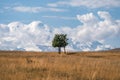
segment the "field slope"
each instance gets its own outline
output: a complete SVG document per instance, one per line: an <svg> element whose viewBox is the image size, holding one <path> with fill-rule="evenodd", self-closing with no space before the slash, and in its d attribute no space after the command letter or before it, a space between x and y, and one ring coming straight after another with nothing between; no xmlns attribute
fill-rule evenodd
<svg viewBox="0 0 120 80"><path fill-rule="evenodd" d="M112 51L94 52L80 52L68 53L67 55L63 54L60 55L54 52L29 52L11 51L0 51L0 80L120 80L120 51Z"/></svg>

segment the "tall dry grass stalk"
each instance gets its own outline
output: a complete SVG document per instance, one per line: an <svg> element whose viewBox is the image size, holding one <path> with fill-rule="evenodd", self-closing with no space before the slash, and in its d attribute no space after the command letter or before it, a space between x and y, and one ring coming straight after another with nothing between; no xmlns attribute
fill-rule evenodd
<svg viewBox="0 0 120 80"><path fill-rule="evenodd" d="M0 80L120 80L120 53L119 51L103 52L88 52L74 53L70 53L67 55L61 54L63 55L59 55L56 53L51 52L47 53L43 53L27 52L6 52L2 51L4 52L0 52Z"/></svg>

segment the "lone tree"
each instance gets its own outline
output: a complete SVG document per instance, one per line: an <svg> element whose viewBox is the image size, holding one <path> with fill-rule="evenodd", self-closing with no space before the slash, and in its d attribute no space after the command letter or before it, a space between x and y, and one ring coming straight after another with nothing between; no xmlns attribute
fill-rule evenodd
<svg viewBox="0 0 120 80"><path fill-rule="evenodd" d="M66 53L65 47L69 44L68 43L67 40L68 42L67 35L65 34L55 34L54 38L52 42L52 46L54 47L58 47L58 52L60 55L61 51L61 47L63 47L64 49L64 53Z"/></svg>

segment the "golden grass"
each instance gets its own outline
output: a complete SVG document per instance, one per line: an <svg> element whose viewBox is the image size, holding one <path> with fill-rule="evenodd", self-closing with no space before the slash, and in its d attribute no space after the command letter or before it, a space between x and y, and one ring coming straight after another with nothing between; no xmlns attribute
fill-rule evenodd
<svg viewBox="0 0 120 80"><path fill-rule="evenodd" d="M68 53L67 55L63 54L60 55L54 52L46 52L41 53L37 52L27 52L9 51L0 51L0 80L120 80L120 51L116 51L100 52L84 52Z"/></svg>

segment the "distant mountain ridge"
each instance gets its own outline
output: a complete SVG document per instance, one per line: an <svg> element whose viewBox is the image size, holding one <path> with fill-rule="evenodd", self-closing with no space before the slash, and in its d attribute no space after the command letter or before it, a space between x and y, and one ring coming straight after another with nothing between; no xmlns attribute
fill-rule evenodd
<svg viewBox="0 0 120 80"><path fill-rule="evenodd" d="M88 43L82 43L78 42L74 43L73 42L69 43L69 44L66 48L67 51L98 51L107 50L111 50L111 48L110 47L106 47L101 43L96 41L91 43L90 42ZM44 51L42 52L46 51L44 52L48 51L46 52L51 51L57 51L58 49L51 46L53 45L44 45L46 44L38 45L40 44L34 46L37 48L31 47L17 48L11 49L14 50L27 51ZM9 51L9 48L8 49Z"/></svg>
<svg viewBox="0 0 120 80"><path fill-rule="evenodd" d="M115 49L110 49L113 51L120 51L120 48L113 48Z"/></svg>

